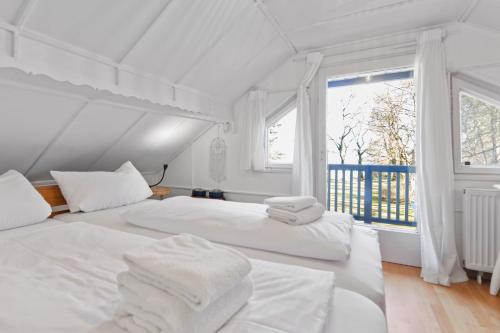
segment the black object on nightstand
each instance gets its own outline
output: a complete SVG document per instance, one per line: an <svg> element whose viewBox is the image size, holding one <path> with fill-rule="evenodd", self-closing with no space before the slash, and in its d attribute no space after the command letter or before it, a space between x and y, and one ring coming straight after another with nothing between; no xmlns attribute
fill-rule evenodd
<svg viewBox="0 0 500 333"><path fill-rule="evenodd" d="M192 197L199 198L206 198L207 196L207 191L203 189L200 188L196 188L192 190Z"/></svg>
<svg viewBox="0 0 500 333"><path fill-rule="evenodd" d="M218 189L214 189L210 191L209 192L209 197L210 199L214 199L225 200L224 196L224 192L222 190Z"/></svg>

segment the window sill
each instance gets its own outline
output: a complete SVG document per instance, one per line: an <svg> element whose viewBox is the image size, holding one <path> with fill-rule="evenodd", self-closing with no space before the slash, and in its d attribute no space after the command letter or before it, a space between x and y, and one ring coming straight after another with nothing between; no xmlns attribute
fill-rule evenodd
<svg viewBox="0 0 500 333"><path fill-rule="evenodd" d="M455 174L458 175L482 175L495 176L499 177L500 175L500 167L498 166L471 166L465 167L467 166L457 165L459 166L455 166Z"/></svg>
<svg viewBox="0 0 500 333"><path fill-rule="evenodd" d="M410 228L387 225L371 224L366 224L362 221L360 221L356 220L354 224L354 225L366 227L374 230L399 233L412 234L418 235L419 234L418 227L416 228Z"/></svg>
<svg viewBox="0 0 500 333"><path fill-rule="evenodd" d="M267 167L263 170L259 170L256 172L269 173L290 173L292 172L292 168L290 167Z"/></svg>

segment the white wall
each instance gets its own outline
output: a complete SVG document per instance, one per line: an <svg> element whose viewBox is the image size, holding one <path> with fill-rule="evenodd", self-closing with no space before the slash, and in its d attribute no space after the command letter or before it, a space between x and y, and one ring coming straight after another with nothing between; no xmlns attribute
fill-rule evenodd
<svg viewBox="0 0 500 333"><path fill-rule="evenodd" d="M239 168L239 156L241 133L240 127L246 125L240 122L241 116L246 110L247 95L245 93L234 105L235 122L233 128L229 133L225 133L216 125L204 134L172 162L168 169L166 183L174 188L174 194L188 194L190 188L199 187L207 189L219 188L224 190L228 199L233 200L253 202L261 202L266 197L280 195L291 195L291 171L273 171L266 172L244 171ZM291 58L281 66L269 77L255 85L256 88L269 91L267 107L267 112L272 112L281 104L293 96L298 85L298 78L302 76L304 69L304 61L295 61ZM225 140L227 147L227 179L218 184L209 177L209 151L211 141L220 134Z"/></svg>
<svg viewBox="0 0 500 333"><path fill-rule="evenodd" d="M448 28L448 36L446 41L448 62L448 68L451 73L459 73L464 74L488 83L496 87L500 92L500 33L493 30L485 29L474 25L462 24L457 24ZM500 183L500 175L462 174L455 173L455 207L456 237L459 254L462 257L462 232L463 188L491 188L493 184Z"/></svg>
<svg viewBox="0 0 500 333"><path fill-rule="evenodd" d="M188 189L195 187L213 188L218 187L228 192L228 198L232 200L260 202L266 196L280 194L289 194L291 189L291 173L269 173L240 171L238 164L239 131L236 125L236 133L222 134L228 146L227 180L217 184L210 180L208 170L208 154L211 140L217 136L217 128L212 128L195 142L172 163L169 169L166 183L177 188L174 193L183 194L189 193ZM454 24L447 28L446 45L450 72L462 72L491 83L495 82L500 85L500 77L495 77L494 73L500 73L499 68L485 65L497 62L500 57L500 35L481 31L476 28L462 24ZM338 74L364 71L371 66L380 65L379 69L390 67L391 63L396 67L404 65L409 53L415 50L416 33L408 33L363 42L346 44L342 46L323 50L326 56L322 68L335 68ZM293 95L304 69L303 58L297 57L288 61L254 87L269 91L269 100L268 111L274 110L277 105ZM383 229L380 234L382 257L387 261L420 266L420 242L418 234L396 232ZM457 243L461 254L462 194L464 187L490 187L494 183L500 182L500 177L478 175L455 175ZM236 117L245 110L245 95L234 106ZM313 105L315 112L320 108L319 97L317 93ZM322 152L316 150L316 156Z"/></svg>
<svg viewBox="0 0 500 333"><path fill-rule="evenodd" d="M207 189L221 188L227 193L229 199L234 200L257 202L262 202L264 197L279 195L286 195L290 193L290 173L271 173L247 171L240 170L239 165L239 150L240 138L239 134L230 133L224 134L221 130L221 135L225 140L227 147L227 180L217 183L210 178L209 171L209 153L211 141L218 136L218 126L214 126L206 133L201 138L197 140L172 163L171 163L167 172L166 183L177 189L177 192L182 194L189 193L184 190L196 187Z"/></svg>

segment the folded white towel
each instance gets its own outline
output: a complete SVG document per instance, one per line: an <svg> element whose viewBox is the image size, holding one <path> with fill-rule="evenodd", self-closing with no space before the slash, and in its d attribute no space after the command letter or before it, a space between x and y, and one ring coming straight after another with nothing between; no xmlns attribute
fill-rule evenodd
<svg viewBox="0 0 500 333"><path fill-rule="evenodd" d="M500 190L500 184L494 184L493 187Z"/></svg>
<svg viewBox="0 0 500 333"><path fill-rule="evenodd" d="M312 207L301 210L297 212L292 212L284 210L271 207L267 209L267 214L268 212L270 218L293 225L300 225L310 223L319 219L323 215L325 211L324 207L321 204L317 203L312 206Z"/></svg>
<svg viewBox="0 0 500 333"><path fill-rule="evenodd" d="M129 273L125 272L118 275L119 289L124 301L121 306L117 322L120 326L120 320L124 317L131 315L137 325L148 328L153 331L184 333L213 333L221 327L236 313L244 306L252 295L253 287L251 279L247 277L241 282L207 307L204 311L200 312L193 310L177 297L142 282Z"/></svg>
<svg viewBox="0 0 500 333"><path fill-rule="evenodd" d="M118 326L122 328L126 331L132 333L161 333L153 331L157 328L152 327L148 327L148 324L143 322L139 319L135 318L130 314L126 313L122 308L118 311L121 312L115 317L114 321Z"/></svg>
<svg viewBox="0 0 500 333"><path fill-rule="evenodd" d="M287 197L276 197L268 198L264 200L264 204L268 204L271 208L275 208L295 212L299 211L312 206L317 203L316 197L308 196L291 196Z"/></svg>
<svg viewBox="0 0 500 333"><path fill-rule="evenodd" d="M147 246L126 252L124 256L125 261L130 268L130 273L143 282L154 286L178 297L193 309L197 311L202 311L210 304L238 284L247 276L251 269L251 265L248 259L242 254L234 249L214 244L202 238L186 234L181 234L154 242Z"/></svg>

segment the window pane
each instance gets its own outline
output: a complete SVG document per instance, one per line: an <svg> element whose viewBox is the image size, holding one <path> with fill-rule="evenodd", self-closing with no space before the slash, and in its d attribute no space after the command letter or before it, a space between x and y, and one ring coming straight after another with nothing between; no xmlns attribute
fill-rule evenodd
<svg viewBox="0 0 500 333"><path fill-rule="evenodd" d="M293 163L294 142L295 136L296 118L297 110L296 107L270 126L267 131L268 145L268 162L271 164L289 164Z"/></svg>
<svg viewBox="0 0 500 333"><path fill-rule="evenodd" d="M329 210L351 213L357 220L362 220L367 223L389 225L415 229L416 225L415 151L416 135L416 92L412 69L362 74L335 79L328 81L326 119L326 140L328 152L328 169L326 186L328 195L327 202Z"/></svg>
<svg viewBox="0 0 500 333"><path fill-rule="evenodd" d="M375 74L335 80L328 83L326 124L327 136L328 164L334 164L415 165L416 117L415 102L416 98L415 85L412 71Z"/></svg>
<svg viewBox="0 0 500 333"><path fill-rule="evenodd" d="M471 94L460 92L460 113L461 159L462 163L466 165L487 166L500 166L500 108Z"/></svg>

